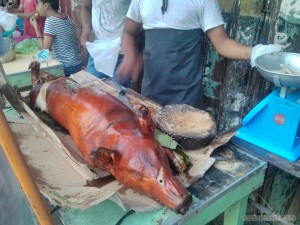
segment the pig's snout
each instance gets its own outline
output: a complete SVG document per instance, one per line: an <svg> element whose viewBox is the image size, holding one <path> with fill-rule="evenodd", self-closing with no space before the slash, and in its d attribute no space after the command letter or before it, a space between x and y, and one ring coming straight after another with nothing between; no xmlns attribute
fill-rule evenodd
<svg viewBox="0 0 300 225"><path fill-rule="evenodd" d="M184 214L189 208L192 202L192 198L186 191L176 178L172 176L172 175L161 168L156 178L162 189L165 194L158 194L162 197L160 200L171 209L177 213L182 214Z"/></svg>
<svg viewBox="0 0 300 225"><path fill-rule="evenodd" d="M174 211L179 214L183 214L181 215L185 214L185 213L189 208L192 202L192 196L190 195L188 195L182 202Z"/></svg>

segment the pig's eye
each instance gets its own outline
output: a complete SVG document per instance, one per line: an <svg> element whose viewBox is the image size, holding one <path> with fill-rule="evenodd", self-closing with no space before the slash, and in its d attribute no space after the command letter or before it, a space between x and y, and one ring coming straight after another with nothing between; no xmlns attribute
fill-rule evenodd
<svg viewBox="0 0 300 225"><path fill-rule="evenodd" d="M157 179L158 183L162 186L164 186L163 171L162 167L159 171L159 172L156 179Z"/></svg>

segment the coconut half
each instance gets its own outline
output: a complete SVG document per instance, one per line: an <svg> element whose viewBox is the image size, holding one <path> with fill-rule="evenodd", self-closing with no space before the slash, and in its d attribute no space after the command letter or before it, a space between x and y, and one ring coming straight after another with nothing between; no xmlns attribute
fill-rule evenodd
<svg viewBox="0 0 300 225"><path fill-rule="evenodd" d="M209 144L216 135L216 123L214 119L211 114L203 110L201 110L185 104L174 104L172 105L168 105L162 108L157 114L155 119L157 125L159 129L168 134L172 137L186 150L193 150L198 149L205 146Z"/></svg>

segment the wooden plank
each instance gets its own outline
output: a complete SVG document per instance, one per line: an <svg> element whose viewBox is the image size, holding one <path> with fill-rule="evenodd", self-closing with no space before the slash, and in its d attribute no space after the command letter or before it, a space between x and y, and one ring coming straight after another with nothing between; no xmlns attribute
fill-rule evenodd
<svg viewBox="0 0 300 225"><path fill-rule="evenodd" d="M242 154L236 147L229 144L228 145L222 146L213 153L212 157L216 158L217 160L212 168L210 169L210 173L208 173L191 188L188 190L192 191L190 192L199 198L208 198L214 195L220 191L220 189L229 189L232 184L239 178L246 178L245 175L260 165L261 161L259 161L255 158L250 157L246 154ZM226 194L223 191L222 194Z"/></svg>
<svg viewBox="0 0 300 225"><path fill-rule="evenodd" d="M297 189L295 193L295 196L294 196L289 208L288 213L287 211L287 215L295 215L297 219L295 223L296 225L300 225L300 200L299 202L300 196L300 180L299 180Z"/></svg>
<svg viewBox="0 0 300 225"><path fill-rule="evenodd" d="M277 173L272 186L272 191L267 201L269 206L271 207L273 212L278 215L286 215L286 214L291 203L296 193L299 180L290 174L287 173L281 170Z"/></svg>
<svg viewBox="0 0 300 225"><path fill-rule="evenodd" d="M281 169L294 176L298 178L300 178L300 159L299 159L295 162L291 162L283 158L263 149L243 140L239 138L235 137L232 138L232 143L233 143L244 151L257 157Z"/></svg>
<svg viewBox="0 0 300 225"><path fill-rule="evenodd" d="M269 198L269 197L272 192L272 188L273 182L275 178L276 175L280 169L270 164L267 170L265 179L264 184L262 188L261 193L258 193L262 196L258 196L258 197L257 201L262 204L265 205L265 200Z"/></svg>

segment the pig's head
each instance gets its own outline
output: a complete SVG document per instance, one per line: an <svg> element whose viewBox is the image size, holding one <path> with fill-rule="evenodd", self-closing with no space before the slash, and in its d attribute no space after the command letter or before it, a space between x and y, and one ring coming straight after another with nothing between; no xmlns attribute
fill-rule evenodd
<svg viewBox="0 0 300 225"><path fill-rule="evenodd" d="M54 80L55 79L59 77L46 72L45 71L40 69L40 62L37 60L32 60L27 68L31 70L31 80L33 87L38 83L44 83L48 81Z"/></svg>
<svg viewBox="0 0 300 225"><path fill-rule="evenodd" d="M180 182L176 179L171 170L166 152L154 137L152 129L153 127L149 125L149 118L145 118L148 122L142 121L139 117L136 124L129 120L124 121L120 121L111 125L106 136L107 143L102 143L107 147L94 150L91 156L94 166L106 169L118 180L125 185L151 197L159 201L174 211L183 214L188 209L192 201L192 199Z"/></svg>

